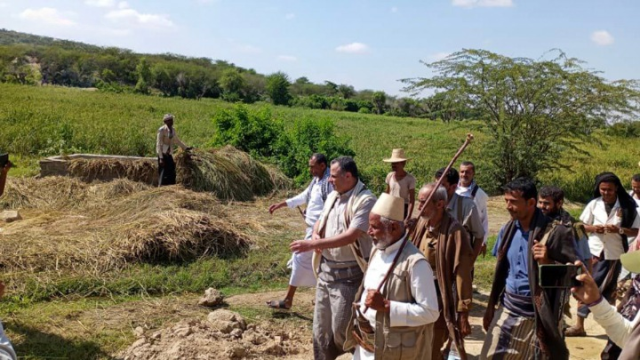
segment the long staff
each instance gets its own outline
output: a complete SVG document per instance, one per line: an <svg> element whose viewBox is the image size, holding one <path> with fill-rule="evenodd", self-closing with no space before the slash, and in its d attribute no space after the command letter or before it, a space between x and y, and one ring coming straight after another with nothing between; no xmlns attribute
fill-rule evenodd
<svg viewBox="0 0 640 360"><path fill-rule="evenodd" d="M455 162L462 153L471 142L475 136L469 133L466 138L465 142L463 144L456 153L447 166L444 171L442 176L438 179L435 186L424 203L423 203L419 209L418 217L422 214L427 204L429 204L432 198L436 191L442 183L447 174L452 167ZM377 288L377 292L381 292L382 288L388 279L396 264L408 240L408 236L406 236L398 251L388 271L383 279ZM414 221L412 228L407 230L407 234L413 231L418 221ZM367 313L368 307L365 307L363 313ZM418 220L415 217L414 220Z"/></svg>

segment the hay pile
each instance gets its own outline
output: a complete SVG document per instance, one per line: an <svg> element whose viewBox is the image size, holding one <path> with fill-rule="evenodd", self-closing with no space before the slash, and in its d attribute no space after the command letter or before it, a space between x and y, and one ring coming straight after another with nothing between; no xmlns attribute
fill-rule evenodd
<svg viewBox="0 0 640 360"><path fill-rule="evenodd" d="M277 190L290 188L292 183L286 176L276 169L265 165L255 160L249 155L230 146L228 146L215 150L201 150L197 149L189 153L185 152L176 155L177 173L177 182L192 190L211 192L220 199L244 201L251 200L257 195L264 195Z"/></svg>
<svg viewBox="0 0 640 360"><path fill-rule="evenodd" d="M75 159L70 161L68 171L71 176L80 178L84 181L90 182L98 180L109 180L122 178L144 183L157 185L158 181L158 168L156 162L149 160L130 160L108 159Z"/></svg>
<svg viewBox="0 0 640 360"><path fill-rule="evenodd" d="M106 183L88 184L75 179L63 177L48 177L43 179L11 179L7 186L6 195L0 198L0 208L21 209L24 220L5 225L0 233L0 266L9 271L89 271L96 273L122 268L134 262L186 261L209 255L222 256L235 256L244 254L248 249L251 241L228 214L228 205L222 204L210 194L193 192L178 186L157 188L123 179Z"/></svg>

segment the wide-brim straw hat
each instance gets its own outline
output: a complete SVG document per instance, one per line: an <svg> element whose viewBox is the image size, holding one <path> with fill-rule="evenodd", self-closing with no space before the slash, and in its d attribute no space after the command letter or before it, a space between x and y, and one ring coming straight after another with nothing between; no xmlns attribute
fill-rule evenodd
<svg viewBox="0 0 640 360"><path fill-rule="evenodd" d="M383 159L383 162L393 163L398 162L404 162L409 160L411 159L406 157L403 149L399 148L397 149L393 149L392 152L391 158L385 159Z"/></svg>
<svg viewBox="0 0 640 360"><path fill-rule="evenodd" d="M637 251L632 251L621 255L620 258L623 267L627 270L632 273L640 273L640 250L635 250Z"/></svg>
<svg viewBox="0 0 640 360"><path fill-rule="evenodd" d="M404 199L390 195L386 193L382 193L376 202L374 206L370 212L392 220L397 221L404 221Z"/></svg>

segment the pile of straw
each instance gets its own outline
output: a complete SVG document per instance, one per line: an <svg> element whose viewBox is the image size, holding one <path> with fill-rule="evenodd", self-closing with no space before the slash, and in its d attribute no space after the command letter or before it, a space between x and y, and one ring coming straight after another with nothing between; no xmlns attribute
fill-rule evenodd
<svg viewBox="0 0 640 360"><path fill-rule="evenodd" d="M129 263L144 262L181 262L196 259L202 256L242 256L248 251L251 241L230 216L229 205L222 204L211 194L194 192L178 186L156 188L122 179L106 183L88 184L75 179L63 177L50 177L42 179L11 179L5 194L0 200L0 207L22 210L24 220L5 225L0 235L0 267L10 272L26 271L33 272L51 271L62 272L69 271L99 273L126 267Z"/></svg>
<svg viewBox="0 0 640 360"><path fill-rule="evenodd" d="M276 169L265 165L253 159L249 155L230 146L227 146L216 150L197 150L178 154L176 158L177 168L177 181L187 188L197 191L211 192L220 199L244 201L251 200L257 195L265 195L273 191L290 188L291 182L286 176Z"/></svg>
<svg viewBox="0 0 640 360"><path fill-rule="evenodd" d="M117 178L123 178L148 184L157 184L158 180L158 168L155 162L148 160L130 160L108 159L75 159L70 161L68 169L70 175L81 179L88 182L99 180L109 180Z"/></svg>

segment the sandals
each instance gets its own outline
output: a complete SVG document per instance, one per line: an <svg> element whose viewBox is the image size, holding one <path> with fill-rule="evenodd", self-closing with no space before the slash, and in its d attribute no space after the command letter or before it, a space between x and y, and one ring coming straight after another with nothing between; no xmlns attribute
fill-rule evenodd
<svg viewBox="0 0 640 360"><path fill-rule="evenodd" d="M284 300L273 300L271 301L266 302L266 303L267 306L273 309L282 310L288 310L290 309L290 305L288 308L286 305L286 301Z"/></svg>
<svg viewBox="0 0 640 360"><path fill-rule="evenodd" d="M579 329L574 327L570 327L565 330L565 337L583 337L587 336L586 331L583 329Z"/></svg>

